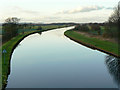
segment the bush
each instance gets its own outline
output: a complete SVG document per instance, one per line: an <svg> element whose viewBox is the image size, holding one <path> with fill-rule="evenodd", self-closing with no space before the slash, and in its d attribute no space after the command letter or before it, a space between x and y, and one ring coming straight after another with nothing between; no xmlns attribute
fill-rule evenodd
<svg viewBox="0 0 120 90"><path fill-rule="evenodd" d="M75 27L75 31L76 30L84 32L89 32L89 29L87 25L78 25Z"/></svg>
<svg viewBox="0 0 120 90"><path fill-rule="evenodd" d="M103 33L103 37L109 38L113 38L117 39L119 35L118 34L118 30L117 26L105 26L105 32Z"/></svg>
<svg viewBox="0 0 120 90"><path fill-rule="evenodd" d="M97 32L99 34L97 35L101 35L101 29L99 25L91 25L91 29Z"/></svg>
<svg viewBox="0 0 120 90"><path fill-rule="evenodd" d="M4 23L2 26L3 38L3 42L9 40L13 37L17 35L18 33L18 25L14 23Z"/></svg>

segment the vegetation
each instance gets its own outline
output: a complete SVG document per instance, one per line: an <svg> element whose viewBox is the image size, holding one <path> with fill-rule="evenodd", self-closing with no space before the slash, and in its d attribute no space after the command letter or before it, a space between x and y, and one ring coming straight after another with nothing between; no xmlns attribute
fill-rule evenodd
<svg viewBox="0 0 120 90"><path fill-rule="evenodd" d="M101 35L101 29L99 25L91 25L91 30L95 31L95 33L96 31L98 35Z"/></svg>
<svg viewBox="0 0 120 90"><path fill-rule="evenodd" d="M4 43L8 41L12 38L16 36L21 33L24 34L24 32L28 32L37 30L44 31L48 30L49 29L53 29L68 26L66 25L58 25L60 24L56 25L50 25L44 24L46 25L42 24L43 25L39 24L25 23L19 23L20 19L16 18L17 17L14 17L6 19L4 24L2 24L2 31L1 29L2 33L2 38L3 36L2 41Z"/></svg>
<svg viewBox="0 0 120 90"><path fill-rule="evenodd" d="M91 46L96 47L100 49L102 49L106 51L110 52L116 55L118 55L118 44L117 43L113 43L108 41L104 41L96 38L92 38L91 36L91 38L84 35L82 35L78 33L73 30L68 30L70 31L66 31L65 34L66 36L70 37L70 38L78 41L84 44ZM120 51L119 52L120 54Z"/></svg>
<svg viewBox="0 0 120 90"><path fill-rule="evenodd" d="M119 1L117 7L114 8L114 11L112 15L110 16L108 22L109 20L109 23L115 24L119 24L120 22L120 3Z"/></svg>
<svg viewBox="0 0 120 90"><path fill-rule="evenodd" d="M116 56L120 56L120 48L117 47L120 45L120 30L119 32L120 27L119 29L120 23L120 2L116 8L115 8L113 13L109 18L108 22L102 24L100 23L96 23L82 24L76 25L74 29L70 31L66 31L65 34L67 36L72 39L76 40L80 42L83 42L85 44L102 49L102 50L112 53L110 54L115 54ZM92 37L88 37L86 36L81 34L81 32L87 33L86 34L86 35L90 34L91 36ZM100 38L104 38L104 40L102 39L100 39ZM100 37L98 40L98 38L95 37ZM107 40L108 38L109 40L109 41ZM114 39L114 43L113 41Z"/></svg>
<svg viewBox="0 0 120 90"><path fill-rule="evenodd" d="M0 26L0 35L2 35L2 26Z"/></svg>
<svg viewBox="0 0 120 90"><path fill-rule="evenodd" d="M104 33L110 37L115 38L118 42L120 45L119 39L120 41L120 30L119 32L120 28L120 1L117 6L117 7L114 8L114 11L110 17L109 16L108 22L106 26L106 33Z"/></svg>
<svg viewBox="0 0 120 90"><path fill-rule="evenodd" d="M119 38L120 34L119 28L120 24L120 4L119 2L117 7L115 7L114 11L110 17L109 16L108 22L102 24L100 23L96 23L82 24L76 26L75 29L76 30L82 32L86 32L90 34L97 35L101 36L105 38L111 38L115 40L115 41L119 41L120 37Z"/></svg>
<svg viewBox="0 0 120 90"><path fill-rule="evenodd" d="M120 4L117 4L119 5L115 8L113 13L109 18L108 22L102 24L98 23L80 24L76 25L76 27L72 30L66 31L65 34L67 36L74 40L76 40L86 45L95 47L102 50L109 52L115 55L119 56L120 52L118 46L120 43L119 41L120 37L120 33L119 29L120 23ZM9 75L10 60L13 49L14 49L18 42L28 35L33 33L46 31L50 29L61 28L59 27L64 27L68 24L52 24L48 25L27 23L19 23L20 19L16 18L17 17L13 17L5 20L5 23L1 26L3 27L2 29L0 25L0 33L2 30L2 33L1 33L3 37L3 44L1 48L0 46L0 50L3 51L4 49L8 52L6 54L2 54L2 52L0 52L0 56L2 56L2 60L0 60L0 66L2 66L2 69L0 69L0 75L2 72L2 82L0 79L0 84L1 82L3 87L7 83L8 73ZM82 32L93 35L98 36L105 38L111 38L118 42L119 43L111 42L113 41L102 40L94 37L90 37L80 34ZM69 24L72 25L72 23ZM5 55L5 59L4 57Z"/></svg>
<svg viewBox="0 0 120 90"><path fill-rule="evenodd" d="M2 25L3 27L3 38L2 36L3 42L4 42L9 40L15 36L18 35L18 25L19 19L14 17L13 18L9 18L4 21L6 22Z"/></svg>
<svg viewBox="0 0 120 90"><path fill-rule="evenodd" d="M89 29L87 25L77 25L75 28L75 30L83 32L89 32L90 29Z"/></svg>
<svg viewBox="0 0 120 90"><path fill-rule="evenodd" d="M114 26L111 27L111 26L106 25L104 28L104 30L103 37L108 38L114 38L116 41L118 37L118 27Z"/></svg>
<svg viewBox="0 0 120 90"><path fill-rule="evenodd" d="M4 44L3 44L2 48L0 48L3 52L4 48L7 52L5 55L5 64L4 61L4 55L2 54L3 55L2 60L2 81L3 87L7 82L6 83L7 79L7 75L9 74L9 66L10 68L9 64L10 66L10 60L11 56L10 58L12 51L12 50L14 46L16 43L27 35L31 33L34 33L32 32L27 32L23 34L19 34L18 36L14 37L10 40Z"/></svg>
<svg viewBox="0 0 120 90"><path fill-rule="evenodd" d="M103 29L103 26L96 23L91 23L93 24L80 24L75 26L75 30L82 32L86 32L90 34L97 35L102 35L104 27Z"/></svg>
<svg viewBox="0 0 120 90"><path fill-rule="evenodd" d="M65 27L67 25L47 25L43 26L37 25L23 24L19 24L15 22L11 22L12 20L12 18L9 18L7 22L3 25L4 37L7 37L3 39L5 40L4 42L6 43L3 43L2 47L0 47L0 50L3 51L4 49L8 52L4 54L2 54L0 51L1 56L2 55L1 59L2 57L2 60L0 60L0 64L2 67L2 72L1 70L2 74L2 85L4 89L5 84L6 86L8 74L11 72L9 72L10 66L10 60L12 52L16 44L22 39L28 35L34 33L46 31L52 29ZM5 64L4 61L4 56L5 54ZM7 42L5 42L6 40Z"/></svg>
<svg viewBox="0 0 120 90"><path fill-rule="evenodd" d="M46 26L41 26L43 31L50 29L54 29L58 28L67 27L69 25L44 25Z"/></svg>

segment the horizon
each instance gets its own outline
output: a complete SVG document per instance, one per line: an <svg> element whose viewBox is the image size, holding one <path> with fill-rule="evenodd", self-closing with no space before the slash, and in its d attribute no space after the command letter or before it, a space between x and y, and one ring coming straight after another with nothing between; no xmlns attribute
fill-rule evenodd
<svg viewBox="0 0 120 90"><path fill-rule="evenodd" d="M3 13L0 13L0 23L4 23L4 20L10 17L16 17L21 19L20 22L21 23L71 23L69 22L76 23L92 23L90 22L96 23L94 22L102 23L108 20L109 16L112 14L114 6L115 8L120 0L94 0L90 1L86 0L82 1L64 0L59 1L57 0L19 0L10 0L12 1L7 0L3 0L1 1L0 10Z"/></svg>

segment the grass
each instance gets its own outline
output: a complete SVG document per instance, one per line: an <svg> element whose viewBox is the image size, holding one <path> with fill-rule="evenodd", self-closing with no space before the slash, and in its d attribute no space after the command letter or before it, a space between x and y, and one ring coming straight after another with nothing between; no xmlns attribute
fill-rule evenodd
<svg viewBox="0 0 120 90"><path fill-rule="evenodd" d="M56 28L65 27L65 25L47 25L43 26L40 27L42 27L42 31L49 30L47 29L52 29ZM26 32L34 31L38 29L38 26L35 26L30 29L29 27L27 27L23 29L19 29L18 32L18 33L22 33L23 31Z"/></svg>
<svg viewBox="0 0 120 90"><path fill-rule="evenodd" d="M7 84L7 80L9 72L10 66L10 61L13 48L16 44L17 43L23 38L27 35L35 32L39 32L41 31L37 30L33 30L35 31L27 31L23 34L21 33L17 36L13 38L7 42L2 45L2 47L0 47L0 50L3 51L5 48L7 52L5 55L5 64L4 61L4 57L1 57L0 60L0 66L2 66L2 69L0 69L0 75L2 75L2 82L1 79L0 80L0 85L2 83L2 86L5 86ZM64 27L66 26L60 26L56 25L54 26L43 26L42 25L43 29L41 32L44 31L46 31L50 29ZM1 53L0 51L0 55L3 56L2 51Z"/></svg>
<svg viewBox="0 0 120 90"><path fill-rule="evenodd" d="M7 52L5 55L5 65L4 62L4 57L2 53L2 81L3 79L2 83L4 86L7 82L7 75L9 72L10 58L12 51L13 48L16 43L25 36L31 33L34 33L32 32L27 32L23 34L20 34L17 36L13 38L4 44L2 46L1 50L2 52L5 48Z"/></svg>
<svg viewBox="0 0 120 90"><path fill-rule="evenodd" d="M38 29L20 29L19 28L18 33L22 33L23 31L24 30L24 32L28 32L37 30Z"/></svg>
<svg viewBox="0 0 120 90"><path fill-rule="evenodd" d="M104 41L96 38L92 38L91 36L91 38L80 34L72 30L68 30L70 31L66 31L65 34L66 35L69 37L75 39L73 40L77 40L81 42L85 43L89 45L92 45L93 46L101 49L112 53L116 55L119 55L120 51L118 53L118 45L119 44L108 41Z"/></svg>
<svg viewBox="0 0 120 90"><path fill-rule="evenodd" d="M60 26L56 25L49 25L45 26L42 26L43 31L44 30L57 28L65 27L67 25L58 25Z"/></svg>

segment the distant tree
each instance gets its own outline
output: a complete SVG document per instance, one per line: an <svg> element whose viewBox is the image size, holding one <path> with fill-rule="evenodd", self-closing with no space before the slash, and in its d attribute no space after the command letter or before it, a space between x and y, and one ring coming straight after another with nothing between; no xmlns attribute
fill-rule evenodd
<svg viewBox="0 0 120 90"><path fill-rule="evenodd" d="M10 39L18 34L18 27L19 27L18 23L20 19L19 19L15 17L11 17L13 18L8 18L6 19L4 24L2 25L3 31L3 42Z"/></svg>
<svg viewBox="0 0 120 90"><path fill-rule="evenodd" d="M76 25L75 30L84 32L88 32L89 30L88 26L86 25Z"/></svg>
<svg viewBox="0 0 120 90"><path fill-rule="evenodd" d="M96 25L98 24L94 25L91 25L91 29L95 31L97 31L98 35L101 35L101 30L100 25Z"/></svg>
<svg viewBox="0 0 120 90"><path fill-rule="evenodd" d="M75 30L79 30L80 29L80 25L76 25L75 28Z"/></svg>
<svg viewBox="0 0 120 90"><path fill-rule="evenodd" d="M11 17L13 18L7 18L5 21L5 23L9 23L16 24L21 20L16 17Z"/></svg>
<svg viewBox="0 0 120 90"><path fill-rule="evenodd" d="M25 23L24 22L23 27L24 29L29 25Z"/></svg>

